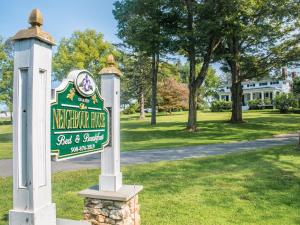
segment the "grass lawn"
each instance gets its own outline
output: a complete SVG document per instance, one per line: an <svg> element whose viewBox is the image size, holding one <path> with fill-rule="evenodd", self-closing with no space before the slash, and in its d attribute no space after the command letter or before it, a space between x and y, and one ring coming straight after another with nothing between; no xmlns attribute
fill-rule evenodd
<svg viewBox="0 0 300 225"><path fill-rule="evenodd" d="M144 189L140 196L142 225L235 225L248 224L263 225L293 225L300 224L300 148L290 145L281 147L250 152L238 153L228 155L169 162L165 162L128 166L122 169L125 179L124 183L144 185ZM54 201L57 205L57 212L59 217L81 219L81 214L83 207L83 199L77 196L77 192L97 183L99 170L84 170L83 171L58 173L53 176L53 191ZM0 225L7 224L7 212L12 206L12 183L11 178L0 178Z"/></svg>
<svg viewBox="0 0 300 225"><path fill-rule="evenodd" d="M190 224L197 225L227 225L238 224L273 225L278 224L287 225L300 224L300 150L298 146L285 146L251 152L238 153L226 155L169 162L163 162L123 167L124 183L144 185L144 189L140 196L142 224L147 225L186 225ZM82 219L83 199L77 196L77 192L97 183L99 170L81 170L83 171L58 173L53 176L53 191L54 201L57 205L57 213L59 217L75 219ZM7 211L12 208L12 178L0 178L0 225L7 225Z"/></svg>
<svg viewBox="0 0 300 225"><path fill-rule="evenodd" d="M10 125L0 125L0 159L12 158L12 126Z"/></svg>
<svg viewBox="0 0 300 225"><path fill-rule="evenodd" d="M122 130L121 139L121 149L127 151L143 149L160 148L186 146L240 141L245 140L252 140L260 138L272 137L273 135L294 132L300 129L300 114L282 114L272 111L247 111L243 113L246 123L238 124L233 124L226 122L230 119L231 113L229 112L214 113L210 112L198 112L198 121L199 132L191 133L184 130L187 119L187 112L174 113L173 115L161 115L157 117L157 126L150 126L150 117L147 117L146 121L139 121L137 115L131 116L123 116L121 126Z"/></svg>
<svg viewBox="0 0 300 225"><path fill-rule="evenodd" d="M157 118L157 126L150 126L150 117L147 117L145 121L138 120L138 115L123 115L121 119L121 147L122 151L128 151L146 149L173 147L196 145L230 142L270 137L276 134L280 134L294 132L300 129L300 114L282 114L272 111L248 111L243 113L246 123L240 124L231 124L227 122L230 118L231 112L214 113L210 112L198 112L198 120L199 132L191 133L184 130L187 119L187 112L181 112L170 115L160 114ZM3 124L0 128L0 159L7 158L11 158L11 127Z"/></svg>
<svg viewBox="0 0 300 225"><path fill-rule="evenodd" d="M248 111L243 113L246 123L240 124L231 124L227 122L230 118L230 112L213 113L211 112L198 112L198 121L199 131L192 133L184 131L187 119L187 112L179 112L171 115L161 114L157 116L157 126L150 126L150 117L147 117L145 121L138 120L138 115L123 115L121 119L121 147L122 151L131 151L135 150L185 146L221 143L248 140L270 137L276 134L280 134L294 132L300 129L300 114L282 114L272 111ZM11 158L12 154L11 134L12 130L10 125L0 125L0 159Z"/></svg>

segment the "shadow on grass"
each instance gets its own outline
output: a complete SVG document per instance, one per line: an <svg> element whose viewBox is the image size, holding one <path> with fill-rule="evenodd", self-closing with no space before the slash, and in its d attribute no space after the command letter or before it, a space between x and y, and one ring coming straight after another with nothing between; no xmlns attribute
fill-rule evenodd
<svg viewBox="0 0 300 225"><path fill-rule="evenodd" d="M0 142L11 142L12 140L12 133L4 133L0 134Z"/></svg>
<svg viewBox="0 0 300 225"><path fill-rule="evenodd" d="M0 121L0 125L12 125L12 121L6 120L2 121Z"/></svg>
<svg viewBox="0 0 300 225"><path fill-rule="evenodd" d="M8 222L9 218L9 214L7 213L2 216L1 221L6 222Z"/></svg>
<svg viewBox="0 0 300 225"><path fill-rule="evenodd" d="M184 191L185 189L195 185L201 185L202 189L209 189L219 183L218 179L228 184L233 183L241 183L245 189L243 196L239 191L235 194L245 199L245 193L251 193L251 196L246 198L258 198L256 199L267 198L271 202L275 201L279 204L292 204L296 207L300 207L300 178L294 174L299 170L299 164L280 160L283 157L300 157L300 151L295 146L290 150L272 150L257 152L251 152L241 153L223 156L211 157L204 159L194 159L181 161L174 166L173 163L161 163L160 166L150 167L146 170L137 171L133 173L126 173L125 178L131 181L142 181L150 185L144 188L146 192L158 195L162 194L166 192L176 195ZM230 176L234 174L240 174L243 176ZM216 176L219 178L213 178L210 176ZM130 165L126 170L130 170ZM288 199L286 195L291 196Z"/></svg>
<svg viewBox="0 0 300 225"><path fill-rule="evenodd" d="M195 132L189 132L185 130L185 123L176 121L170 122L161 122L154 126L149 128L149 125L138 123L132 123L122 124L122 143L126 143L122 147L130 150L130 148L135 149L160 148L166 146L170 147L183 146L221 142L248 140L270 137L280 132L285 133L294 132L297 128L295 121L295 118L286 117L282 115L278 115L276 118L263 116L264 117L251 118L247 118L247 123L237 124L226 123L225 121L219 120L210 120L198 122L199 131Z"/></svg>

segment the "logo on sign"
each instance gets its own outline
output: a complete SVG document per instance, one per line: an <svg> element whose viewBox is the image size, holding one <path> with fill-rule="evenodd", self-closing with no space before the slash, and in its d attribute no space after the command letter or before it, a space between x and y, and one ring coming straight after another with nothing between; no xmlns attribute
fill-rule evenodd
<svg viewBox="0 0 300 225"><path fill-rule="evenodd" d="M96 85L93 79L88 72L84 71L80 73L79 73L75 82L76 89L77 89L80 94L86 97L90 97L91 96L95 93L96 87Z"/></svg>

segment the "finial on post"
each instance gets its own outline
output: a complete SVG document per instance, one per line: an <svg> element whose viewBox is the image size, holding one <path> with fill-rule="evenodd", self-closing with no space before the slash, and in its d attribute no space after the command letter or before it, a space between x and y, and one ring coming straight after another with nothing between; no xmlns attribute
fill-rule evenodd
<svg viewBox="0 0 300 225"><path fill-rule="evenodd" d="M114 74L121 77L122 73L116 66L116 62L113 55L111 54L109 54L107 58L106 64L108 65L102 69L99 74L102 75L107 74L105 75L110 74Z"/></svg>
<svg viewBox="0 0 300 225"><path fill-rule="evenodd" d="M115 66L116 63L113 55L111 54L109 54L107 58L107 65L110 66Z"/></svg>
<svg viewBox="0 0 300 225"><path fill-rule="evenodd" d="M43 18L41 13L39 9L33 9L30 15L28 21L30 25L31 23L31 27L27 29L21 30L15 34L15 36L10 40L14 41L28 39L34 38L46 43L50 45L55 45L55 42L51 35L43 31L41 27L43 24Z"/></svg>
<svg viewBox="0 0 300 225"><path fill-rule="evenodd" d="M33 9L29 17L29 21L28 19L29 25L30 23L32 27L38 26L39 27L43 25L43 18L41 13L39 9Z"/></svg>

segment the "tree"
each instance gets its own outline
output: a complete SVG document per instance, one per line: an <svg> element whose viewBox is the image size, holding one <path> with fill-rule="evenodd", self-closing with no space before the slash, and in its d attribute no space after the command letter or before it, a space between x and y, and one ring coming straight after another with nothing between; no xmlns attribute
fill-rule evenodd
<svg viewBox="0 0 300 225"><path fill-rule="evenodd" d="M293 80L292 91L295 96L297 96L298 100L298 104L300 108L300 77L297 77Z"/></svg>
<svg viewBox="0 0 300 225"><path fill-rule="evenodd" d="M165 36L162 29L163 9L162 10L163 0L153 0L149 1L139 0L119 0L114 3L114 7L113 13L118 23L118 36L129 46L136 52L145 52L147 56L151 57L152 61L151 65L152 93L151 102L152 108L151 125L156 125L157 88L157 80L160 58L164 51L166 43Z"/></svg>
<svg viewBox="0 0 300 225"><path fill-rule="evenodd" d="M224 29L224 34L222 40L221 48L219 48L218 55L225 65L225 71L231 72L231 89L233 105L232 110L231 122L242 122L242 88L241 83L246 79L250 79L262 77L268 75L287 63L288 53L283 48L292 36L292 32L296 30L296 25L299 8L299 2L292 0L255 0L251 1L245 0L235 0L237 1L223 0L224 12L226 16L222 22Z"/></svg>
<svg viewBox="0 0 300 225"><path fill-rule="evenodd" d="M208 103L211 104L210 100L212 100L218 97L218 89L221 85L221 79L217 74L215 70L210 66L209 66L205 80L203 84L199 89L197 98L198 106L201 105L201 106ZM182 65L181 64L177 65L180 67L178 68L180 75L180 79L183 81L181 82L188 83L189 67L188 63L186 63ZM198 74L200 70L202 65L200 64L199 63L196 67L196 73Z"/></svg>
<svg viewBox="0 0 300 225"><path fill-rule="evenodd" d="M220 87L221 83L220 77L217 75L215 70L211 67L209 67L206 78L202 87L200 87L198 99L198 102L201 104L211 104L212 102L212 100L214 100L218 98L218 88Z"/></svg>
<svg viewBox="0 0 300 225"><path fill-rule="evenodd" d="M133 54L123 53L120 61L121 63L123 75L122 80L122 86L121 101L124 101L130 104L130 99L137 99L140 107L139 106L140 115L140 119L145 119L145 99L147 99L149 93L151 80L149 75L151 72L151 60L146 56L141 53Z"/></svg>
<svg viewBox="0 0 300 225"><path fill-rule="evenodd" d="M58 46L58 50L54 56L53 63L53 68L54 76L56 80L61 80L67 76L69 72L73 69L86 69L90 71L93 75L97 75L98 73L105 65L108 54L112 53L116 56L118 54L114 47L109 43L103 40L103 34L98 33L94 30L88 30L82 31L75 31L70 38L63 38L60 42Z"/></svg>
<svg viewBox="0 0 300 225"><path fill-rule="evenodd" d="M197 127L197 100L199 88L203 85L210 64L213 58L213 55L220 42L221 34L220 20L222 13L219 4L212 0L197 1L195 0L169 0L165 8L166 14L164 20L164 24L166 32L170 37L171 43L170 47L173 52L177 52L187 57L189 64L189 111L187 127L188 131L196 131ZM202 67L197 74L196 67L201 63Z"/></svg>
<svg viewBox="0 0 300 225"><path fill-rule="evenodd" d="M280 113L287 113L289 109L289 108L293 107L297 107L297 101L293 94L289 93L290 94L282 93L281 94L275 97L274 101L276 109L279 109Z"/></svg>
<svg viewBox="0 0 300 225"><path fill-rule="evenodd" d="M170 113L174 110L180 110L188 108L188 90L187 85L179 82L173 77L167 77L162 80L162 82L159 82L158 89L158 100L159 110L166 111Z"/></svg>
<svg viewBox="0 0 300 225"><path fill-rule="evenodd" d="M0 102L5 104L8 108L11 113L12 113L13 109L13 58L12 53L13 53L11 41L7 40L8 41L4 41L4 39L0 37L0 73L1 77L0 82ZM11 116L11 120L12 122L12 118Z"/></svg>

